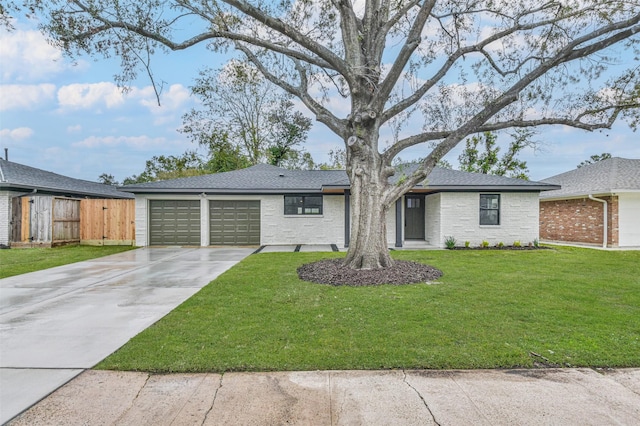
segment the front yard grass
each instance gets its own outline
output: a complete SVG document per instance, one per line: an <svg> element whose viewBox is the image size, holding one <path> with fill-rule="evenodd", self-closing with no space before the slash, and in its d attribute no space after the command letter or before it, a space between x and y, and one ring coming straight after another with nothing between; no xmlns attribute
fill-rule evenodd
<svg viewBox="0 0 640 426"><path fill-rule="evenodd" d="M131 246L86 246L71 245L52 248L38 248L10 249L0 250L0 279L12 276L77 262L91 259L121 252L135 248Z"/></svg>
<svg viewBox="0 0 640 426"><path fill-rule="evenodd" d="M335 287L300 281L296 274L297 266L323 258L345 255L325 253L273 253L252 255L215 280L160 321L134 338L126 345L99 365L100 369L135 370L154 372L200 372L404 368L413 369L462 369L530 367L544 365L595 367L640 367L640 252L613 252L561 247L553 250L525 251L401 251L392 253L395 258L426 263L441 269L445 275L435 284L363 287Z"/></svg>

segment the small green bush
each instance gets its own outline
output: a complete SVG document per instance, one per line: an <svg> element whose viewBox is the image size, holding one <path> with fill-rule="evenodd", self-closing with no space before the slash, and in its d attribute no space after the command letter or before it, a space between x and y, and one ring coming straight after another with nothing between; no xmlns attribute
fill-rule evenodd
<svg viewBox="0 0 640 426"><path fill-rule="evenodd" d="M539 246L539 242L538 238L537 238L533 240L533 243L534 247L538 248Z"/></svg>
<svg viewBox="0 0 640 426"><path fill-rule="evenodd" d="M514 242L513 246L516 247L521 247L521 242L519 241L514 241Z"/></svg>
<svg viewBox="0 0 640 426"><path fill-rule="evenodd" d="M504 247L504 243L503 242L499 242L497 245L498 248L502 248Z"/></svg>
<svg viewBox="0 0 640 426"><path fill-rule="evenodd" d="M451 249L455 248L457 242L455 238L452 236L448 236L446 237L445 238L445 245L447 249Z"/></svg>
<svg viewBox="0 0 640 426"><path fill-rule="evenodd" d="M486 248L490 247L489 246L489 242L485 240L483 240L481 244L481 247Z"/></svg>
<svg viewBox="0 0 640 426"><path fill-rule="evenodd" d="M470 247L470 243L469 241L465 241L464 246L466 247L464 248L468 248Z"/></svg>

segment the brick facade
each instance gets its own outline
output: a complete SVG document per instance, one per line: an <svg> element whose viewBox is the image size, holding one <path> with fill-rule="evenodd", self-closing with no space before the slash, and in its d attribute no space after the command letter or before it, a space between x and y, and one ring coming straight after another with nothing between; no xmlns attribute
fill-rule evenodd
<svg viewBox="0 0 640 426"><path fill-rule="evenodd" d="M581 198L560 200L540 200L540 238L544 240L603 245L603 210L604 204L585 197ZM608 237L607 245L611 247L617 247L619 242L619 222L618 217L619 205L618 196L608 196L606 197L596 197L607 201L608 211Z"/></svg>

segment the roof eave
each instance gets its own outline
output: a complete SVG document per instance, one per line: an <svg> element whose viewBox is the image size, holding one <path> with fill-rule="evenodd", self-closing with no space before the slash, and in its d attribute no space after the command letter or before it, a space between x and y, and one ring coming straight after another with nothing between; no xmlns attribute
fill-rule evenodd
<svg viewBox="0 0 640 426"><path fill-rule="evenodd" d="M276 189L241 189L235 188L223 189L201 188L122 188L121 191L136 194L157 194L161 193L180 194L199 194L214 195L218 194L239 195L261 195L284 194L307 193L321 193L323 190L316 188L298 188Z"/></svg>
<svg viewBox="0 0 640 426"><path fill-rule="evenodd" d="M209 195L220 194L275 194L310 193L320 193L328 191L345 190L351 189L349 185L324 185L320 188L272 188L254 189L232 188L162 188L134 187L124 187L120 188L121 191L130 193L139 194L151 193L155 194L160 193L181 194L200 194L204 193ZM503 191L534 192L554 190L560 189L560 186L545 184L543 185L450 185L429 186L425 187L419 186L414 187L412 191L423 191L427 192L444 191L471 191L475 192L488 191Z"/></svg>
<svg viewBox="0 0 640 426"><path fill-rule="evenodd" d="M0 185L0 189L17 190L27 192L32 192L36 189L36 193L41 192L67 194L76 195L81 198L87 196L99 198L119 198L128 199L127 193L119 194L109 194L90 191L84 191L42 186L36 186L3 182Z"/></svg>
<svg viewBox="0 0 640 426"><path fill-rule="evenodd" d="M560 186L554 185L440 185L436 186L414 187L414 190L437 191L441 192L446 191L468 191L479 192L498 191L521 192L536 192L560 189Z"/></svg>
<svg viewBox="0 0 640 426"><path fill-rule="evenodd" d="M585 198L590 195L598 197L599 196L612 196L617 195L623 193L640 193L640 189L612 189L610 190L601 190L574 192L558 194L546 193L548 194L541 195L541 199L548 200L576 199Z"/></svg>

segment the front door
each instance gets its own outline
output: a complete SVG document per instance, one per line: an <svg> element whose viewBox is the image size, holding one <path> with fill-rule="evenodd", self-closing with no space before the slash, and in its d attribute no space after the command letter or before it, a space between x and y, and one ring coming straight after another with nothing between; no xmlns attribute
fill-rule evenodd
<svg viewBox="0 0 640 426"><path fill-rule="evenodd" d="M418 195L405 195L405 239L416 239L425 240L425 197Z"/></svg>

